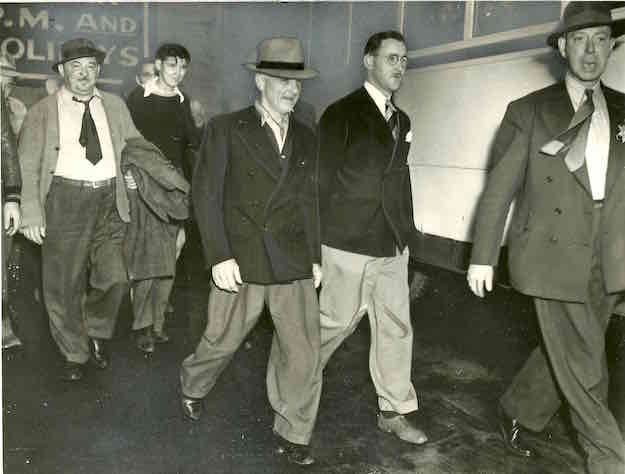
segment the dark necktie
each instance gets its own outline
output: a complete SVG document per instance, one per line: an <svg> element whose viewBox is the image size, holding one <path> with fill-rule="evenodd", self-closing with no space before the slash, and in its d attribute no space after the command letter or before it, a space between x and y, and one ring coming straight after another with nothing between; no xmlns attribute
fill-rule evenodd
<svg viewBox="0 0 625 474"><path fill-rule="evenodd" d="M566 130L556 138L570 147L564 160L569 170L573 172L578 170L584 164L588 134L590 127L592 115L595 109L593 99L593 89L585 89L586 99L578 108Z"/></svg>
<svg viewBox="0 0 625 474"><path fill-rule="evenodd" d="M73 101L84 104L84 111L82 119L82 124L79 142L86 150L86 158L95 166L102 158L100 143L95 124L90 112L90 102L93 98L93 95L90 99L83 101L73 96Z"/></svg>
<svg viewBox="0 0 625 474"><path fill-rule="evenodd" d="M391 103L390 99L386 101L385 114L385 118L391 130L394 140L397 141L397 137L399 132L398 115L396 107Z"/></svg>

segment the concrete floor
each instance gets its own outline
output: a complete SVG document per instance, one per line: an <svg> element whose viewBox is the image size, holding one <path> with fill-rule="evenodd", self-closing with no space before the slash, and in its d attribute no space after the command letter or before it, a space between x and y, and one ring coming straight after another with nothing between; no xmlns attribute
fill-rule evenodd
<svg viewBox="0 0 625 474"><path fill-rule="evenodd" d="M206 284L197 274L174 292L175 313L168 323L172 342L159 347L151 358L144 357L134 346L130 331L130 312L127 305L123 308L115 338L111 343L112 367L104 371L90 370L83 381L69 384L56 379L61 360L50 340L43 308L30 296L22 296L17 305L20 312L17 331L24 341L24 347L3 352L3 462L5 474L39 473L44 474L198 474L202 473L271 474L304 472L337 474L584 473L583 460L570 434L565 414L557 416L543 433L529 436L540 456L530 460L506 456L495 426L495 402L538 339L530 300L510 290L499 288L485 302L469 294L464 276L431 267L412 264L426 279L425 288L411 306L415 338L412 373L422 409L412 419L427 430L431 441L423 447L409 446L375 429L376 399L368 372L369 329L365 320L334 356L326 369L319 417L312 445L318 463L308 468L293 467L272 453L271 414L265 391L265 370L272 328L268 317L262 319L204 402L204 419L194 424L183 419L179 404L178 368L181 360L192 351L205 323ZM623 323L613 332L610 358L614 370L625 374L623 358Z"/></svg>

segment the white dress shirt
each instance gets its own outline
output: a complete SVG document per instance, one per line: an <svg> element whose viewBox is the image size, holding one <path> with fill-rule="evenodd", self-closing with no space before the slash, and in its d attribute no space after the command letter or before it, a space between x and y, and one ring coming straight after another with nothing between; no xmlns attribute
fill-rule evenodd
<svg viewBox="0 0 625 474"><path fill-rule="evenodd" d="M157 78L153 78L145 83L144 88L144 97L147 97L152 94L156 91L158 91L157 82ZM173 91L179 96L180 103L184 102L184 96L180 89L177 86ZM159 93L155 95L160 95Z"/></svg>
<svg viewBox="0 0 625 474"><path fill-rule="evenodd" d="M102 153L102 159L94 166L86 157L86 149L79 142L85 105L72 99L74 95L63 86L58 92L57 101L59 124L59 150L58 159L54 175L76 180L97 181L108 179L116 176L116 166L113 145L111 139L109 125L102 101L101 93L94 88L94 97L89 104L90 112L96 127Z"/></svg>
<svg viewBox="0 0 625 474"><path fill-rule="evenodd" d="M607 104L598 80L593 87L593 101L595 109L591 119L586 147L585 158L593 199L598 200L604 199L610 142L610 125ZM565 79L567 90L573 106L576 111L585 99L585 86L568 72Z"/></svg>
<svg viewBox="0 0 625 474"><path fill-rule="evenodd" d="M258 100L254 104L261 117L261 127L267 123L271 129L276 139L280 152L282 152L285 143L289 125L289 115L287 115L280 125L278 123L265 107L264 108Z"/></svg>

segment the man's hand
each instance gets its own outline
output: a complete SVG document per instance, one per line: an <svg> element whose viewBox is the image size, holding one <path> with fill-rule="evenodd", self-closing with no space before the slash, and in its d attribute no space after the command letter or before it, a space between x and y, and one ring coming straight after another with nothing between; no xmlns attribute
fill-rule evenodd
<svg viewBox="0 0 625 474"><path fill-rule="evenodd" d="M469 286L474 294L480 297L485 297L484 286L488 292L492 291L493 283L493 266L487 265L482 265L470 264L467 274L467 278Z"/></svg>
<svg viewBox="0 0 625 474"><path fill-rule="evenodd" d="M225 291L238 293L238 285L243 284L240 274L239 266L234 258L233 258L212 266L212 278L217 287Z"/></svg>
<svg viewBox="0 0 625 474"><path fill-rule="evenodd" d="M323 277L322 268L320 264L313 264L312 267L312 271L314 287L317 288L320 286Z"/></svg>
<svg viewBox="0 0 625 474"><path fill-rule="evenodd" d="M135 190L137 189L137 185L132 174L128 169L124 175L124 179L126 184L127 189Z"/></svg>
<svg viewBox="0 0 625 474"><path fill-rule="evenodd" d="M3 227L6 232L7 236L13 236L18 230L20 226L21 221L21 217L20 208L19 204L15 202L8 202L4 204L3 215Z"/></svg>
<svg viewBox="0 0 625 474"><path fill-rule="evenodd" d="M44 226L30 225L32 226L27 226L23 227L20 231L27 239L39 245L43 244L43 240L45 237L46 232Z"/></svg>

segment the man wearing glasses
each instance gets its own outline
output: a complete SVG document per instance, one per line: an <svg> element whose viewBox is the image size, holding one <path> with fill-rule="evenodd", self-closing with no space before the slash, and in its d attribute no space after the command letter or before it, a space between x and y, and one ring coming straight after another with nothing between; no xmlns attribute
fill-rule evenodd
<svg viewBox="0 0 625 474"><path fill-rule="evenodd" d="M402 35L394 30L375 34L369 38L365 47L363 61L367 74L364 86L329 106L320 120L319 185L324 282L320 296L321 328L321 362L323 367L345 338L353 332L364 314L368 313L371 329L370 372L378 397L378 428L410 443L423 444L428 440L426 434L411 424L404 415L418 410L417 395L410 379L413 335L410 319L407 267L409 254L407 243L416 230L414 226L409 172L407 160L411 137L409 117L392 103L392 94L399 89L406 70L406 45Z"/></svg>

